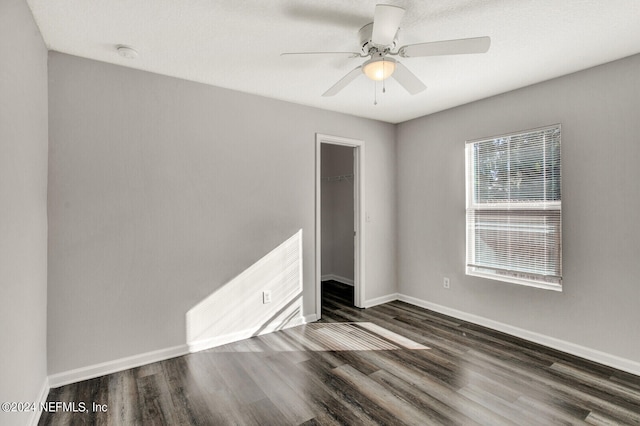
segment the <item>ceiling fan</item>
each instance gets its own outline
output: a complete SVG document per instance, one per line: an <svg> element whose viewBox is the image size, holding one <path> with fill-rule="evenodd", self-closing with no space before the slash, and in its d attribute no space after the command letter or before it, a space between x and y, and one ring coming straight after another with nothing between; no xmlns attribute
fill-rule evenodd
<svg viewBox="0 0 640 426"><path fill-rule="evenodd" d="M395 60L392 56L399 56L405 58L445 55L484 53L488 51L492 40L488 37L481 37L430 42L406 45L396 49L398 42L397 35L401 21L405 12L404 8L392 5L378 4L375 9L374 21L361 28L359 33L361 52L307 52L285 53L280 55L346 55L351 58L370 58L348 73L321 96L327 97L336 95L362 73L374 81L383 81L391 76L405 89L412 95L422 92L426 87L421 80L399 61Z"/></svg>

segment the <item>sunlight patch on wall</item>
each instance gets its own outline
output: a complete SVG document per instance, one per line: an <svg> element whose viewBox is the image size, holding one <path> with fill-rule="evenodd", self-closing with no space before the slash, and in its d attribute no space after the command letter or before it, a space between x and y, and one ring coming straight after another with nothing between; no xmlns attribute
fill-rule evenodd
<svg viewBox="0 0 640 426"><path fill-rule="evenodd" d="M255 335L262 334L302 323L302 229L292 236L252 265L236 277L218 289L191 309L186 314L186 328L187 344L192 352L228 343ZM271 291L271 303L263 303L263 291Z"/></svg>

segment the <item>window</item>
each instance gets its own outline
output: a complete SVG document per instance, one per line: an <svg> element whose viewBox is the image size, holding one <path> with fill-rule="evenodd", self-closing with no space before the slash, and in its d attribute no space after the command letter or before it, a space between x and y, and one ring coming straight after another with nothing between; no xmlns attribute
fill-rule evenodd
<svg viewBox="0 0 640 426"><path fill-rule="evenodd" d="M557 290L562 289L561 186L561 125L556 125L514 134L466 142L466 174L467 274L525 285Z"/></svg>

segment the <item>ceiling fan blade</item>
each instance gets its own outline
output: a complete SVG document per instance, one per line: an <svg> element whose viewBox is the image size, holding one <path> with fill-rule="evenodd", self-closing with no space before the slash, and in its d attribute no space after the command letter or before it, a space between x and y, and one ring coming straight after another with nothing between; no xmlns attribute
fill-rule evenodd
<svg viewBox="0 0 640 426"><path fill-rule="evenodd" d="M429 56L448 55L465 54L484 53L488 51L491 44L491 37L478 37L476 38L471 38L431 42L408 45L400 48L398 54L403 57L420 57Z"/></svg>
<svg viewBox="0 0 640 426"><path fill-rule="evenodd" d="M406 10L397 6L381 4L376 5L372 33L372 40L373 44L384 46L391 45L399 28L401 20Z"/></svg>
<svg viewBox="0 0 640 426"><path fill-rule="evenodd" d="M324 55L345 56L351 58L362 57L361 53L353 52L287 52L285 53L281 53L280 56L287 56L310 55Z"/></svg>
<svg viewBox="0 0 640 426"><path fill-rule="evenodd" d="M356 78L361 74L361 66L358 66L351 71L341 79L329 89L321 96L328 97L333 96L337 94Z"/></svg>
<svg viewBox="0 0 640 426"><path fill-rule="evenodd" d="M402 64L396 61L396 66L395 70L392 75L393 78L412 95L419 93L425 90L426 86L407 68Z"/></svg>

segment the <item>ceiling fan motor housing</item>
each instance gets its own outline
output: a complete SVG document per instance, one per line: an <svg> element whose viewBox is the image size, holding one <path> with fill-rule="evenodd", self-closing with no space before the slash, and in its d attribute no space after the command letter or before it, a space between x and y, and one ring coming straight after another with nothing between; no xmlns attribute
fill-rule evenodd
<svg viewBox="0 0 640 426"><path fill-rule="evenodd" d="M375 45L372 41L373 22L372 22L362 27L359 31L359 37L361 49L362 53L366 56L370 55L369 54L377 52L390 51L394 50L398 45L398 33L396 33L393 42L387 46L383 46ZM374 52L371 52L373 48Z"/></svg>

